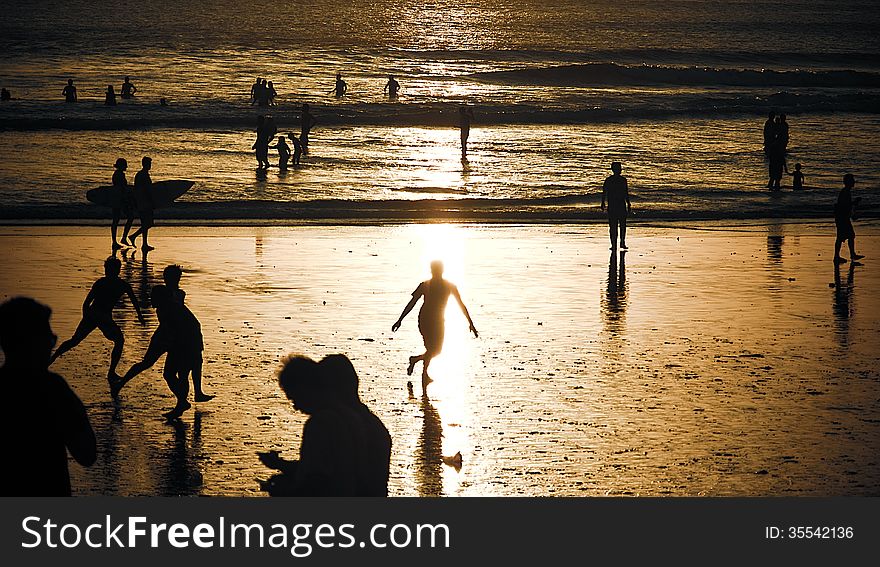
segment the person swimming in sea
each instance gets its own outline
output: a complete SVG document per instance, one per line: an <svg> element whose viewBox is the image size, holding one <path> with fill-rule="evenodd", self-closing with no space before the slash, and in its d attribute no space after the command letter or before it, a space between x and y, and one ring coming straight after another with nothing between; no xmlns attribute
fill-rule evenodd
<svg viewBox="0 0 880 567"><path fill-rule="evenodd" d="M404 318L411 312L420 298L425 298L418 316L418 327L423 339L425 350L423 354L410 357L407 374L412 375L415 366L419 361L423 362L422 382L423 390L432 381L427 372L432 359L439 355L443 346L445 331L445 320L444 315L447 302L450 295L454 296L469 325L469 330L478 338L478 333L456 286L443 278L444 264L439 261L432 261L431 266L432 278L422 282L412 294L412 298L406 306L398 319L392 326L392 332L396 332L400 327Z"/></svg>

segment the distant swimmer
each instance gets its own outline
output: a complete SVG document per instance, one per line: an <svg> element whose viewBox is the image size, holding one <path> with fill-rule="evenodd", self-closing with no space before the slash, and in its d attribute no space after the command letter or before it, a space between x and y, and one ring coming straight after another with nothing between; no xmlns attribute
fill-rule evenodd
<svg viewBox="0 0 880 567"><path fill-rule="evenodd" d="M805 174L801 170L802 166L800 163L796 163L794 167L795 167L795 171L791 173L792 179L792 186L793 190L800 190L804 189Z"/></svg>
<svg viewBox="0 0 880 567"><path fill-rule="evenodd" d="M840 192L834 210L836 229L836 237L834 261L835 265L848 261L840 256L840 248L843 242L847 240L850 252L850 259L854 262L865 257L855 252L855 232L851 221L854 207L858 205L862 198L852 198L852 190L856 181L852 174L848 173L844 177L844 187Z"/></svg>
<svg viewBox="0 0 880 567"><path fill-rule="evenodd" d="M400 86L399 82L395 79L394 75L389 75L388 80L384 88L383 92L388 94L389 99L394 99L398 98L398 94L401 87Z"/></svg>
<svg viewBox="0 0 880 567"><path fill-rule="evenodd" d="M71 338L60 345L50 359L49 364L79 344L95 329L99 329L106 338L114 343L107 377L110 382L116 375L116 369L122 353L124 342L122 330L112 317L113 308L124 294L128 296L141 324L146 324L136 297L130 285L119 277L122 262L117 258L111 257L104 261L105 276L96 281L87 295L82 306L82 318Z"/></svg>
<svg viewBox="0 0 880 567"><path fill-rule="evenodd" d="M409 357L408 375L412 374L415 366L419 361L423 361L422 384L424 389L432 381L428 374L428 370L431 360L441 352L444 340L445 330L445 322L444 315L447 302L450 295L455 297L469 325L469 330L478 338L478 333L456 286L443 278L443 264L439 261L432 261L431 266L432 278L421 283L412 294L412 298L406 306L398 319L392 326L392 331L396 332L400 327L403 320L415 306L420 298L425 298L418 316L418 327L423 339L425 350L423 354Z"/></svg>
<svg viewBox="0 0 880 567"><path fill-rule="evenodd" d="M134 194L141 224L138 230L130 236L129 241L135 247L135 240L138 236L142 236L142 251L147 252L155 249L148 244L148 230L154 226L154 205L152 197L152 182L150 174L152 159L146 156L142 158L142 169L136 174L134 184Z"/></svg>
<svg viewBox="0 0 880 567"><path fill-rule="evenodd" d="M138 90L134 84L130 82L129 76L126 76L122 85L120 95L122 99L132 99Z"/></svg>
<svg viewBox="0 0 880 567"><path fill-rule="evenodd" d="M631 205L628 190L627 178L621 175L622 167L619 161L611 164L612 175L607 177L603 185L601 209L605 211L606 201L610 235L611 249L616 251L618 244L618 230L619 234L620 247L623 251L628 248L626 244L626 219L631 210Z"/></svg>
<svg viewBox="0 0 880 567"><path fill-rule="evenodd" d="M1 88L3 89L0 89L0 101L9 101L12 99L10 91L5 88Z"/></svg>
<svg viewBox="0 0 880 567"><path fill-rule="evenodd" d="M302 148L302 154L308 155L309 137L310 133L316 122L315 118L310 112L310 108L308 104L304 103L301 110L301 127L300 140Z"/></svg>
<svg viewBox="0 0 880 567"><path fill-rule="evenodd" d="M117 96L114 89L113 85L108 85L105 96L105 105L110 106L117 106Z"/></svg>
<svg viewBox="0 0 880 567"><path fill-rule="evenodd" d="M277 143L273 148L278 150L279 158L279 164L278 166L280 170L286 170L288 167L288 162L290 158L291 154L290 148L287 144L284 136L279 136Z"/></svg>
<svg viewBox="0 0 880 567"><path fill-rule="evenodd" d="M463 105L459 109L459 123L461 143L461 154L462 160L467 160L467 145L471 124L474 119L473 109L467 106Z"/></svg>
<svg viewBox="0 0 880 567"><path fill-rule="evenodd" d="M67 84L63 89L61 94L65 97L65 101L69 103L72 102L77 102L77 90L73 83L73 79L68 79Z"/></svg>
<svg viewBox="0 0 880 567"><path fill-rule="evenodd" d="M343 97L348 91L348 86L346 82L342 78L341 73L337 73L334 87L329 93L335 93L335 97Z"/></svg>
<svg viewBox="0 0 880 567"><path fill-rule="evenodd" d="M128 184L125 173L127 166L127 161L123 158L118 158L114 166L115 170L112 177L112 184L113 190L111 194L112 220L111 228L112 236L112 248L115 250L122 248L123 244L127 244L128 235L134 220L134 198L130 187ZM119 221L123 212L127 218L121 239L122 244L118 243L116 238Z"/></svg>

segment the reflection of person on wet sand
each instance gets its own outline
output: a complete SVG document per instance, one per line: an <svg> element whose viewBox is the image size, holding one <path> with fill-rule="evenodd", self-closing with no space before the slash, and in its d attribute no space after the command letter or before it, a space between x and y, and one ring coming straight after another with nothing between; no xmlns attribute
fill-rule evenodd
<svg viewBox="0 0 880 567"><path fill-rule="evenodd" d="M96 328L100 330L106 338L114 343L108 375L108 382L113 377L122 353L124 342L122 330L112 317L112 311L115 305L124 294L128 296L141 324L145 323L139 304L130 285L119 277L121 263L119 259L112 257L104 261L105 276L95 282L84 301L82 308L83 316L72 337L61 345L51 357L49 364L84 340Z"/></svg>
<svg viewBox="0 0 880 567"><path fill-rule="evenodd" d="M605 210L607 199L608 210L608 218L610 233L611 249L616 251L618 243L618 228L620 239L620 248L624 250L628 248L626 244L626 219L631 210L631 205L628 192L627 178L621 175L622 167L619 162L612 162L611 167L613 175L607 177L603 185L601 209Z"/></svg>
<svg viewBox="0 0 880 567"><path fill-rule="evenodd" d="M450 295L454 296L468 322L470 331L478 338L478 333L456 286L443 278L443 263L435 260L431 265L432 278L421 283L412 294L412 298L406 306L398 319L392 326L392 331L396 332L400 327L403 320L415 306L419 299L424 297L424 302L419 312L418 321L419 330L422 336L426 351L420 355L410 357L407 372L408 376L412 374L415 366L419 361L423 361L422 384L424 389L431 381L428 371L431 360L441 352L444 339L445 327L444 315L447 302Z"/></svg>
<svg viewBox="0 0 880 567"><path fill-rule="evenodd" d="M5 360L0 370L0 378L7 404L0 416L0 426L5 433L3 453L5 461L0 469L0 496L71 496L67 452L82 466L90 466L96 461L96 439L84 406L62 377L48 371L49 358L56 339L49 324L51 309L28 298L16 297L0 305L0 344Z"/></svg>
<svg viewBox="0 0 880 567"><path fill-rule="evenodd" d="M303 429L299 461L283 460L275 450L257 454L265 466L282 471L261 485L273 496L386 496L391 442L384 425L361 403L357 394L357 377L351 364L343 355L324 358L320 364L306 357L297 356L287 359L279 376L279 384L296 409L310 416Z"/></svg>
<svg viewBox="0 0 880 567"><path fill-rule="evenodd" d="M865 257L855 252L855 234L851 220L853 212L853 207L860 203L861 198L853 199L852 192L855 182L854 175L847 173L844 177L844 187L840 192L834 208L835 219L837 236L836 235L834 262L838 264L848 261L840 256L840 247L844 241L848 241L851 260L856 261Z"/></svg>
<svg viewBox="0 0 880 567"><path fill-rule="evenodd" d="M847 277L845 282L841 279L840 266L839 262L834 264L834 282L833 311L838 333L838 338L841 346L846 346L848 342L849 321L852 314L852 301L854 289L854 279L855 267L860 264L857 262L852 262L849 266Z"/></svg>
<svg viewBox="0 0 880 567"><path fill-rule="evenodd" d="M439 497L443 494L442 467L443 458L442 451L442 442L443 432L441 419L437 411L431 403L427 395L423 394L421 398L422 422L422 428L418 441L416 461L417 465L416 472L420 497Z"/></svg>

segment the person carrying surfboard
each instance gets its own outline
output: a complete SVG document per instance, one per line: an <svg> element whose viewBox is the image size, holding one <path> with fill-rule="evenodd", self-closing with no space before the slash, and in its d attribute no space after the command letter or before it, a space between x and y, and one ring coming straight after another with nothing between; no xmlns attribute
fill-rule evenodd
<svg viewBox="0 0 880 567"><path fill-rule="evenodd" d="M114 166L115 170L112 177L112 191L110 201L112 209L112 223L111 228L113 245L112 246L113 250L121 249L124 246L118 242L116 237L118 226L122 213L126 213L127 219L123 232L121 240L122 243L127 243L128 234L134 221L134 215L131 191L126 179L125 172L127 168L127 161L123 158L118 158Z"/></svg>
<svg viewBox="0 0 880 567"><path fill-rule="evenodd" d="M119 277L122 262L116 257L108 257L104 263L105 275L94 283L83 303L82 310L83 316L72 337L60 345L50 358L50 365L58 358L79 344L95 329L99 329L106 338L114 343L107 378L110 383L116 377L116 369L121 356L124 344L124 337L121 329L112 317L113 308L123 295L128 296L142 325L146 324L137 299L130 285Z"/></svg>
<svg viewBox="0 0 880 567"><path fill-rule="evenodd" d="M135 239L142 234L142 250L146 252L155 249L148 244L148 231L153 225L154 221L152 191L152 181L150 175L151 164L152 162L151 158L146 156L142 158L142 169L136 174L134 184L134 194L137 207L139 214L141 225L137 231L129 237L129 241L132 246L135 246Z"/></svg>

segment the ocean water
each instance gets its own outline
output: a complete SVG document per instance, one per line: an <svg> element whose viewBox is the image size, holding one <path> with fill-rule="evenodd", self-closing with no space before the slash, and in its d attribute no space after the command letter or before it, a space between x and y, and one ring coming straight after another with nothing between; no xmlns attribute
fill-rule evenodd
<svg viewBox="0 0 880 567"><path fill-rule="evenodd" d="M856 173L868 216L877 200L879 159L874 148L880 129L880 42L876 34L880 18L872 1L719 2L478 0L417 2L308 0L294 3L220 1L90 2L75 0L61 4L39 1L5 6L0 29L6 43L0 57L0 82L17 99L0 105L0 197L5 205L4 218L87 218L104 214L86 205L84 189L109 182L111 164L122 155L134 166L143 154L155 157L155 178L191 178L198 183L175 215L200 218L299 216L284 210L291 203L306 216L360 216L364 205L374 211L399 210L401 201L465 211L474 216L489 207L512 215L536 208L567 217L594 214L598 188L612 159L621 160L645 216L702 217L825 216L844 172ZM319 122L303 169L285 174L256 175L250 149L257 114L268 111L249 105L249 88L256 76L272 79L280 95L270 111L284 133L298 130L300 104L309 102ZM771 200L766 193L760 128L769 109L787 112L793 129L788 163L803 162L811 193ZM455 111L462 102L475 107L469 164L459 163ZM103 91L110 82L118 87L125 74L139 87L138 97L113 108L103 106ZM404 86L399 101L386 100L381 87L392 72ZM68 77L78 84L80 103L66 105L59 94ZM351 90L342 100L329 95L335 73L342 72Z"/></svg>

